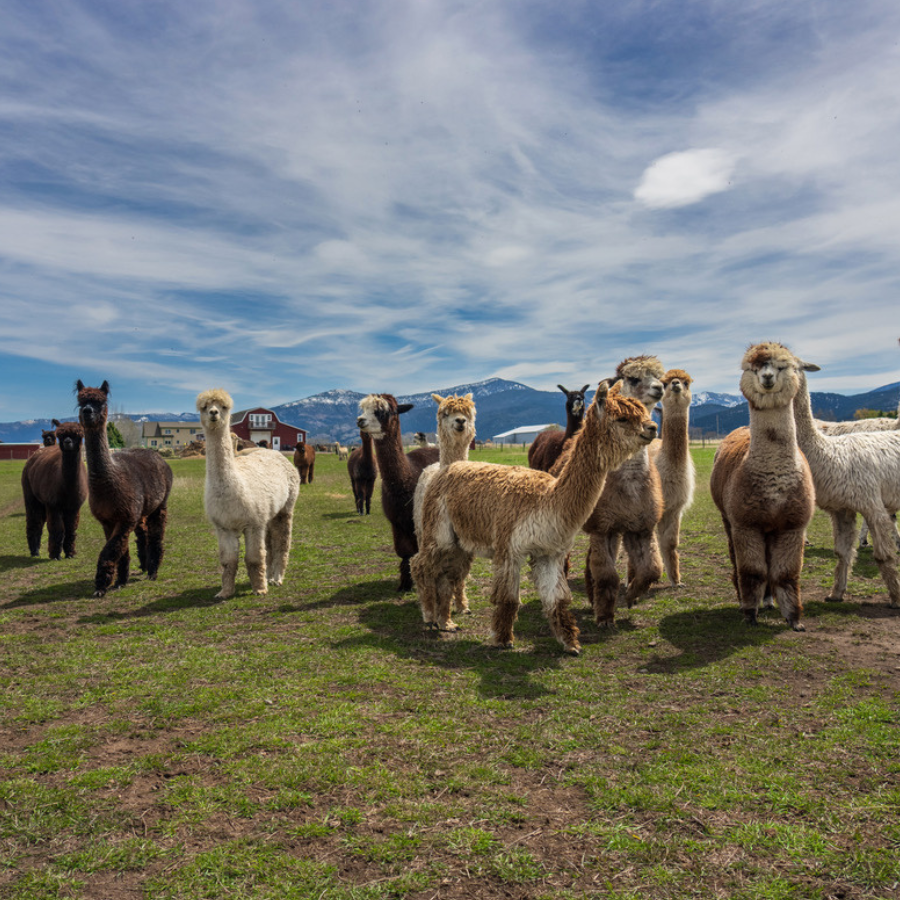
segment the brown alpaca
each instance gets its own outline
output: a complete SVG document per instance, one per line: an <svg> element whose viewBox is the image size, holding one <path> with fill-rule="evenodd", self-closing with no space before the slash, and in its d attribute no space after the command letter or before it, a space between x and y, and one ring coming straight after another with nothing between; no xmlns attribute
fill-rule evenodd
<svg viewBox="0 0 900 900"><path fill-rule="evenodd" d="M585 571L586 590L599 626L613 626L620 583L616 562L620 546L624 544L628 563L625 601L630 608L662 576L663 566L654 532L663 512L662 490L658 472L650 462L647 449L643 447L608 476L602 495L583 528L589 539ZM644 405L648 413L662 397L664 389L661 379L665 370L655 356L639 356L623 360L616 369L621 381L616 390Z"/></svg>
<svg viewBox="0 0 900 900"><path fill-rule="evenodd" d="M661 378L665 389L662 400L662 439L649 447L650 462L655 465L660 477L664 503L663 513L657 527L657 535L666 572L671 584L676 587L682 587L678 549L682 514L692 504L695 485L695 469L689 448L689 413L691 402L691 375L679 369L671 369Z"/></svg>
<svg viewBox="0 0 900 900"><path fill-rule="evenodd" d="M801 384L801 371L806 365L780 343L766 342L749 347L743 358L740 387L749 404L750 425L731 432L717 448L710 483L711 495L722 516L733 570L732 578L745 620L754 625L768 585L784 617L795 631L802 631L802 605L799 584L806 530L815 510L815 490L807 461L798 444L792 404Z"/></svg>
<svg viewBox="0 0 900 900"><path fill-rule="evenodd" d="M395 551L400 558L400 592L410 591L413 587L409 561L418 551L413 516L413 500L417 481L423 469L439 459L439 448L416 449L406 454L403 449L399 416L413 408L413 404L399 404L394 396L389 394L370 394L361 401L357 425L374 439L376 457L382 481L381 499L384 513L391 525Z"/></svg>
<svg viewBox="0 0 900 900"><path fill-rule="evenodd" d="M571 597L563 567L573 539L598 500L608 472L655 438L657 428L643 406L635 401L608 394L608 380L600 383L581 430L576 434L558 477L525 467L460 461L438 471L429 484L422 506L422 547L412 563L424 619L442 630L455 630L449 614L454 584L464 575L475 555L490 556L493 561L491 644L505 648L513 645L513 627L518 614L520 571L530 555L533 577L552 631L568 653L580 653L579 631L569 608Z"/></svg>
<svg viewBox="0 0 900 900"><path fill-rule="evenodd" d="M313 447L304 442L297 444L294 451L293 458L293 463L299 474L301 484L313 483L315 460L315 451Z"/></svg>
<svg viewBox="0 0 900 900"><path fill-rule="evenodd" d="M51 419L53 426L54 424L54 429L48 430L42 430L42 447L49 447L54 446L57 442L56 429L62 424L56 419Z"/></svg>
<svg viewBox="0 0 900 900"><path fill-rule="evenodd" d="M585 394L590 385L584 385L580 391L569 391L562 385L556 385L566 396L566 430L543 431L537 435L528 450L528 463L531 468L549 472L563 451L564 445L581 427L585 411Z"/></svg>
<svg viewBox="0 0 900 900"><path fill-rule="evenodd" d="M111 454L107 436L107 426L109 386L107 380L98 388L87 387L79 380L76 385L80 421L84 430L91 512L103 526L106 542L99 555L95 579L95 597L103 597L109 589L122 587L128 582L130 571L129 536L134 530L140 567L154 581L163 557L168 498L173 480L172 470L155 451L144 449L121 450Z"/></svg>
<svg viewBox="0 0 900 900"><path fill-rule="evenodd" d="M84 435L82 427L78 423L57 424L57 430L52 432L59 445L50 445L28 459L22 473L22 484L25 506L27 543L32 556L39 557L43 526L46 521L48 533L48 552L51 560L59 560L61 551L67 559L76 556L76 540L81 508L88 494L87 475L82 461L81 450Z"/></svg>
<svg viewBox="0 0 900 900"><path fill-rule="evenodd" d="M361 431L360 436L362 445L351 452L348 459L348 470L358 515L370 514L371 501L378 472L377 463L374 456L373 440L367 432Z"/></svg>

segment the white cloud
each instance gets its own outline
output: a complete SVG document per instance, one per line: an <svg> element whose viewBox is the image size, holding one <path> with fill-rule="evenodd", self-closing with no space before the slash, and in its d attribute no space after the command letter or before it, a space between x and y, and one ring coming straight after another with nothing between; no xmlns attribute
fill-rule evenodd
<svg viewBox="0 0 900 900"><path fill-rule="evenodd" d="M708 148L671 153L659 158L646 169L634 194L634 198L650 208L674 208L697 203L712 195L729 189L736 161L730 153L720 149Z"/></svg>

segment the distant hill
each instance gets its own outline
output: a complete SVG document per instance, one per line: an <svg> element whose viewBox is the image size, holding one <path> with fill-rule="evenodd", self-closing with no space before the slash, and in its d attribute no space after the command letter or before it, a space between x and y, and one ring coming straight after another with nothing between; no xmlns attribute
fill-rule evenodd
<svg viewBox="0 0 900 900"><path fill-rule="evenodd" d="M472 393L477 407L476 427L479 439L488 439L495 435L518 427L553 423L565 426L565 399L560 391L539 391L517 382L494 378L483 381L446 387L410 395L397 396L401 403L414 403L414 409L402 416L404 435L419 431L434 433L436 405L431 397L432 392L443 395ZM357 415L359 402L365 394L344 390L333 390L272 407L281 421L307 429L311 440L339 440L344 443L358 443ZM749 421L746 400L740 395L699 391L692 400L691 426L707 433L725 434ZM814 415L831 420L851 419L856 409L896 410L900 393L900 381L865 393L849 396L834 393L812 392ZM0 423L0 440L7 443L40 441L41 431L52 427L48 418L22 422ZM197 413L167 413L128 415L134 421L198 421ZM73 421L71 416L61 421Z"/></svg>

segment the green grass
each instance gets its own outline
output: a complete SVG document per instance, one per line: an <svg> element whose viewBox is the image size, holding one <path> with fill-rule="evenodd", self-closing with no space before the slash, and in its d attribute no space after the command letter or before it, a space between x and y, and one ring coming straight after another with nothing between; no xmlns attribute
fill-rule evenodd
<svg viewBox="0 0 900 900"><path fill-rule="evenodd" d="M166 555L156 583L141 577L98 601L90 598L101 530L85 508L75 560L56 562L26 556L19 463L0 463L0 883L2 898L145 898L149 900L354 900L382 898L716 898L814 900L900 897L900 663L896 650L900 628L868 551L854 566L847 603L825 603L833 569L829 522L819 513L811 526L803 580L807 633L794 634L770 611L755 630L743 625L734 599L722 529L707 488L713 450L696 448L699 492L682 528L683 591L662 587L632 610L619 610L616 631L599 632L585 606L583 579L584 537L577 540L570 579L584 645L583 656L570 659L552 637L526 576L514 651L496 652L486 646L490 565L477 561L469 591L473 612L455 635L425 633L414 596L397 596L398 566L379 504L370 517L356 517L344 462L320 455L314 484L301 488L287 580L263 599L252 596L242 567L235 598L219 602L215 539L203 513L203 460L176 460ZM523 450L480 451L473 457L523 465Z"/></svg>

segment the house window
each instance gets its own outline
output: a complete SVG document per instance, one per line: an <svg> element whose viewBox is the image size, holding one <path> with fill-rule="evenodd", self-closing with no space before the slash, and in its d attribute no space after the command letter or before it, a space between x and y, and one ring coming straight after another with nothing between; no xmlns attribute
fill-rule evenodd
<svg viewBox="0 0 900 900"><path fill-rule="evenodd" d="M250 421L251 427L262 428L266 428L270 426L272 417L271 414L250 414Z"/></svg>
<svg viewBox="0 0 900 900"><path fill-rule="evenodd" d="M171 429L164 429L163 433L167 435L171 435L172 433Z"/></svg>
<svg viewBox="0 0 900 900"><path fill-rule="evenodd" d="M296 438L297 443L305 443L305 436L302 432L297 434L297 440Z"/></svg>

